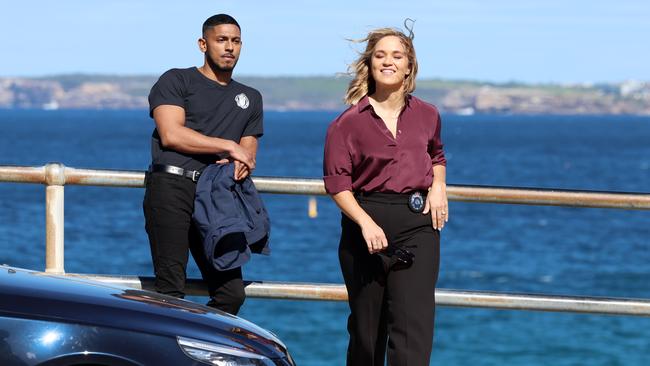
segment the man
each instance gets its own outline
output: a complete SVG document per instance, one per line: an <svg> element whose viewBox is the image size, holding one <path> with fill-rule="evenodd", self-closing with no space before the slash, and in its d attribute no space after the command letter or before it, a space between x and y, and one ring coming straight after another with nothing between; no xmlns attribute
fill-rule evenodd
<svg viewBox="0 0 650 366"><path fill-rule="evenodd" d="M199 50L204 54L203 66L184 69L172 69L164 73L152 88L149 96L150 114L156 125L152 138L152 164L147 174L143 206L155 273L155 290L161 293L183 298L189 248L208 286L210 298L208 305L233 314L237 313L245 298L241 268L217 272L204 258L200 235L192 223L192 217L197 178L208 164L234 162L236 180L244 179L254 170L256 162L257 140L263 133L262 99L259 92L232 79L232 72L238 60L242 46L240 26L234 18L223 13L207 18L203 25L202 36L198 41Z"/></svg>

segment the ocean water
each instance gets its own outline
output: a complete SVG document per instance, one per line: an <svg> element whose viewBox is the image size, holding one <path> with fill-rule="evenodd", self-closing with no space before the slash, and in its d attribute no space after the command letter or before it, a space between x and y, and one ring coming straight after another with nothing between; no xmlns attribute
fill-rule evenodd
<svg viewBox="0 0 650 366"><path fill-rule="evenodd" d="M650 298L650 211L636 211L465 203L450 203L450 221L442 233L440 288L579 295ZM622 116L613 117L595 116L443 116L443 134L448 161L448 184L488 185L641 192L650 192L650 118ZM431 365L650 365L650 318L439 307L436 311L436 334ZM53 160L75 168L144 170L149 163L149 140L153 124L144 111L0 111L0 165L42 165ZM66 272L153 275L141 206L143 189L66 186L65 191ZM340 213L328 197L318 197L318 218L307 217L307 196L263 195L272 219L271 257L255 257L245 268L245 279L342 283L337 257ZM347 303L248 299L240 315L278 334L286 342L299 365L344 365L347 342ZM327 125L337 114L328 112L266 112L266 135L261 139L256 176L320 177L323 141ZM0 262L38 270L44 270L44 186L0 182ZM191 263L188 276L199 277L198 269ZM206 298L191 298L202 303Z"/></svg>

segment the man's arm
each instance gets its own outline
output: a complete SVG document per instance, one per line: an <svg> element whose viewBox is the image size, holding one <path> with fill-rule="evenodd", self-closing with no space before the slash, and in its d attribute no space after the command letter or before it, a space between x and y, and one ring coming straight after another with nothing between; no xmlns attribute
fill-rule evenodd
<svg viewBox="0 0 650 366"><path fill-rule="evenodd" d="M253 157L255 159L258 146L258 141L257 137L253 136L245 136L240 139L240 145L250 153L251 153Z"/></svg>
<svg viewBox="0 0 650 366"><path fill-rule="evenodd" d="M257 137L253 136L243 136L240 141L240 145L251 154L252 154L254 162L256 161L256 154L258 146L258 141ZM236 160L235 161L235 180L240 180L245 178L254 170Z"/></svg>
<svg viewBox="0 0 650 366"><path fill-rule="evenodd" d="M255 168L255 155L257 147L257 143L255 141L255 150L252 151L232 141L214 137L206 136L185 126L185 112L182 107L171 105L160 105L153 110L153 116L162 144L165 148L172 149L179 152L197 154L209 154L226 153L233 159L240 162L246 167L251 170Z"/></svg>

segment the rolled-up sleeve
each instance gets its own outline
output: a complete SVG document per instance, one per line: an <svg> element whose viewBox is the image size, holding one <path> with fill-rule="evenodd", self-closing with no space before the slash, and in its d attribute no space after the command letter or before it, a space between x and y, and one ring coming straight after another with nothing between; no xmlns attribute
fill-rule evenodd
<svg viewBox="0 0 650 366"><path fill-rule="evenodd" d="M352 190L352 177L351 179L352 164L350 150L347 145L345 132L335 121L328 129L325 144L323 164L323 176L326 192L331 195L347 190Z"/></svg>
<svg viewBox="0 0 650 366"><path fill-rule="evenodd" d="M446 160L443 148L443 144L441 138L441 131L442 127L440 115L436 113L436 121L434 134L432 140L430 144L430 148L429 155L431 156L432 166L441 165L446 166Z"/></svg>

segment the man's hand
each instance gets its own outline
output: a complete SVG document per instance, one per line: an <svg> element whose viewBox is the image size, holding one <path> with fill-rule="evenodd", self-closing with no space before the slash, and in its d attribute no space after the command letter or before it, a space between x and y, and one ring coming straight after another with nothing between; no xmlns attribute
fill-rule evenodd
<svg viewBox="0 0 650 366"><path fill-rule="evenodd" d="M234 162L235 167L234 172L234 179L237 180L242 180L246 178L250 173L250 169L244 164L236 160Z"/></svg>
<svg viewBox="0 0 650 366"><path fill-rule="evenodd" d="M234 170L234 179L237 180L242 180L246 178L250 173L250 171L248 167L244 164L236 160L232 161L228 159L221 159L217 161L214 163L219 164L227 164L233 162L235 167Z"/></svg>
<svg viewBox="0 0 650 366"><path fill-rule="evenodd" d="M232 142L232 145L228 151L231 159L235 161L242 163L251 171L255 169L256 162L255 158L255 154L235 142ZM237 172L237 168L235 171Z"/></svg>
<svg viewBox="0 0 650 366"><path fill-rule="evenodd" d="M233 153L230 153L230 158L226 158L216 161L217 164L225 164L230 162L234 163L234 180L242 180L249 176L251 171L254 169L256 161L254 155L248 149L244 148L240 145L233 142L233 146L231 151L238 151L234 154L240 154L243 150L243 154L235 156ZM239 156L243 159L249 159L246 161L237 159L237 156Z"/></svg>

